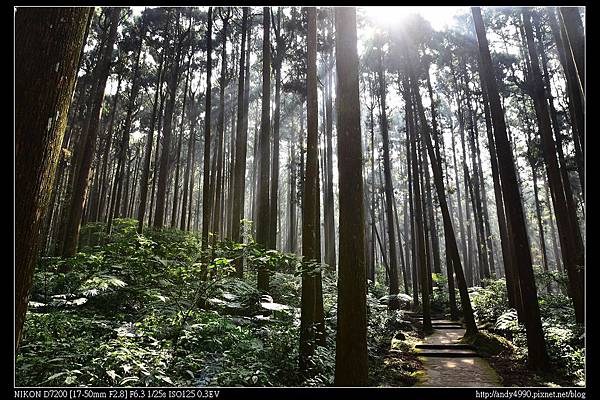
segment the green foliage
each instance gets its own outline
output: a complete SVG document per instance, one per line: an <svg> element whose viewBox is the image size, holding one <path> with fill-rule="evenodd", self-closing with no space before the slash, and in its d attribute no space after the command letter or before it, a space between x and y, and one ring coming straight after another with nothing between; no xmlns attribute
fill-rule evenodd
<svg viewBox="0 0 600 400"><path fill-rule="evenodd" d="M262 319L224 315L205 307L207 299L232 297L246 310L258 311L262 295L255 287L254 272L260 267L267 267L272 273L271 288L274 301L299 307L301 280L296 274L301 263L298 256L260 248L251 240L246 245L229 241L217 242L203 254L198 236L175 230L154 231L148 227L141 236L136 231L136 220L118 220L114 221L111 236L100 237L106 226L99 224L83 228L100 238L87 240L79 253L70 259L46 258L41 260L34 277L30 306L25 325L23 341L16 361L17 384L25 386L148 386L186 385L261 386L326 385L332 383L335 352L335 308L336 282L332 273L322 272L327 328L327 345L318 349L315 356L316 374L308 381L298 374L298 338L299 320L293 308ZM244 259L248 280L235 278L235 263ZM202 279L207 271L209 279Z"/></svg>
<svg viewBox="0 0 600 400"><path fill-rule="evenodd" d="M295 307L300 307L301 303L301 279L298 277L293 275L276 272L271 277L269 284L270 286L270 293L274 301L279 303L286 304Z"/></svg>
<svg viewBox="0 0 600 400"><path fill-rule="evenodd" d="M506 287L506 281L503 279L498 279L496 280L486 280L483 288L480 287L476 288L476 294L471 297L474 312L477 319L481 322L494 323L502 313L508 309L508 301Z"/></svg>
<svg viewBox="0 0 600 400"><path fill-rule="evenodd" d="M388 289L385 285L378 281L373 282L369 280L368 283L368 292L373 294L374 297L378 299L388 294Z"/></svg>
<svg viewBox="0 0 600 400"><path fill-rule="evenodd" d="M570 379L573 383L584 382L585 349L584 344L584 331L582 326L575 323L574 313L571 301L563 292L556 292L557 288L564 288L565 283L563 275L557 272L544 272L539 268L535 268L538 291L538 299L548 354L553 365L553 371L562 379ZM527 353L527 343L525 327L518 320L517 310L508 308L505 279L485 281L485 288L475 288L474 292L471 297L474 310L480 323L487 324L489 331L508 339L514 346L511 351L514 358L525 358ZM550 285L555 289L552 293L548 293L545 289Z"/></svg>
<svg viewBox="0 0 600 400"><path fill-rule="evenodd" d="M437 313L444 314L449 313L449 309L448 282L447 278L443 274L437 273L433 273L431 274L433 285L433 293L430 298L430 302L431 310Z"/></svg>

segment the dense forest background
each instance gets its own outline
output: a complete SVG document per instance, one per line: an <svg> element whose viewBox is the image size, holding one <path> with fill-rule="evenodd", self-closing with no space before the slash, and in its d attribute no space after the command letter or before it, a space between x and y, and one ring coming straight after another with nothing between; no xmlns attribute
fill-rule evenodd
<svg viewBox="0 0 600 400"><path fill-rule="evenodd" d="M20 385L139 386L149 385L296 386L411 386L424 370L414 346L434 331L436 315L461 323L466 330L462 341L476 347L500 374L503 385L585 385L585 9L570 7L456 9L446 25L433 27L426 15L397 8L212 7L59 8L18 8L15 15L15 306L16 383Z"/></svg>

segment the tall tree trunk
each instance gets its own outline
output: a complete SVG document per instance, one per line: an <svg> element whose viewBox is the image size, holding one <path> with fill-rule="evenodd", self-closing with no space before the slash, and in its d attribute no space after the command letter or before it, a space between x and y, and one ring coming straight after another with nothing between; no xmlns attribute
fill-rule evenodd
<svg viewBox="0 0 600 400"><path fill-rule="evenodd" d="M340 194L340 256L338 290L338 312L336 346L335 386L366 386L368 375L366 288L366 272L364 247L364 222L362 162L358 68L356 21L356 12L354 8L336 8L335 14L336 38L337 97L338 163Z"/></svg>
<svg viewBox="0 0 600 400"><path fill-rule="evenodd" d="M425 254L425 273L428 291L430 296L433 294L433 284L431 275L432 267L432 252L433 254L430 238L431 240L431 227L427 205L425 192L429 189L424 178L427 159L425 152L422 135L417 138L418 141L417 146L417 157L419 169L419 178L422 218L422 226Z"/></svg>
<svg viewBox="0 0 600 400"><path fill-rule="evenodd" d="M302 274L301 310L299 361L300 370L306 375L310 375L314 369L314 363L311 359L313 355L316 342L317 304L317 280L319 276L315 273L314 268L319 261L320 255L320 247L317 221L319 220L318 199L318 106L317 71L317 41L316 10L315 6L307 8L308 20L307 55L307 151L305 179L303 186L302 209L302 253L305 264ZM268 13L267 8L264 13Z"/></svg>
<svg viewBox="0 0 600 400"><path fill-rule="evenodd" d="M478 133L477 126L477 120L474 112L472 108L471 93L469 86L465 85L467 107L469 127L469 145L471 156L471 162L473 170L472 181L470 178L470 189L472 193L471 199L473 204L473 211L475 218L476 229L477 233L478 251L480 271L480 279L486 278L490 278L489 254L485 237L485 230L480 187L482 187L479 178L479 166L477 160L475 138Z"/></svg>
<svg viewBox="0 0 600 400"><path fill-rule="evenodd" d="M474 335L478 332L468 292L467 284L459 255L457 243L452 222L447 204L442 172L438 161L435 154L428 124L427 124L424 110L416 81L413 63L409 60L408 65L410 84L410 89L414 94L418 114L421 121L423 121L422 127L425 138L428 153L431 163L434 175L434 181L439 201L443 219L445 236L447 247L446 251L449 253L452 261L452 267L456 275L457 282L461 299L461 304L466 327L466 336ZM409 83L407 79L404 86L408 88Z"/></svg>
<svg viewBox="0 0 600 400"><path fill-rule="evenodd" d="M40 240L40 233L54 185L54 178L77 74L77 70L87 28L94 8L67 7L63 8L18 8L15 14L15 160L15 262L15 352L19 349Z"/></svg>
<svg viewBox="0 0 600 400"><path fill-rule="evenodd" d="M426 262L425 234L424 231L423 211L421 196L421 191L419 165L417 153L417 144L416 115L414 115L412 108L414 104L411 97L416 97L416 92L414 88L408 89L410 85L404 85L409 91L405 100L409 105L409 112L408 117L410 122L408 131L411 150L412 183L414 200L415 237L414 237L418 268L420 271L420 284L422 305L423 325L423 330L426 335L433 331L431 321L430 301L429 298L430 294L428 282L428 274ZM424 125L424 119L421 119L421 125Z"/></svg>
<svg viewBox="0 0 600 400"><path fill-rule="evenodd" d="M563 261L569 279L570 295L575 309L576 321L582 323L584 319L584 252L576 217L572 219L574 212L569 213L569 208L574 209L572 196L569 190L565 188L570 182L563 182L558 163L551 125L538 58L537 51L534 44L533 31L531 24L531 12L527 9L523 9L523 21L531 65L531 73L529 77L532 84L532 95L537 116L546 167L557 223L563 254Z"/></svg>
<svg viewBox="0 0 600 400"><path fill-rule="evenodd" d="M105 44L101 52L101 56L94 70L94 84L90 96L91 106L85 126L84 133L80 140L78 163L75 165L73 187L69 209L69 216L67 220L63 249L62 253L63 257L71 257L77 252L79 237L80 223L87 194L94 150L97 140L100 117L106 83L109 73L113 47L116 40L121 8L111 8L108 12L110 25Z"/></svg>
<svg viewBox="0 0 600 400"><path fill-rule="evenodd" d="M222 40L223 44L221 52L221 70L219 80L219 103L217 125L216 150L216 157L214 162L213 179L211 181L211 188L213 210L211 226L215 235L213 238L221 237L221 232L223 225L223 220L222 216L223 208L221 203L223 195L224 161L225 105L225 88L228 82L227 71L227 35L231 13L230 9L226 7L227 11L223 15L223 9L219 9L219 14L222 20L223 25L222 32Z"/></svg>
<svg viewBox="0 0 600 400"><path fill-rule="evenodd" d="M487 192L483 172L483 168L481 160L481 151L479 141L479 130L476 118L474 125L474 129L475 149L478 175L479 187L481 195L481 205L483 216L482 214L485 231L486 250L488 259L490 272L493 278L497 277L494 259L494 249L491 230L487 197Z"/></svg>
<svg viewBox="0 0 600 400"><path fill-rule="evenodd" d="M248 115L244 108L245 102L245 88L246 70L245 66L246 58L246 35L248 22L249 8L244 6L242 21L242 35L240 49L240 62L238 87L236 136L235 161L234 168L232 226L231 238L235 242L241 242L240 221L243 218L245 183L246 162L247 152L247 121ZM236 263L236 270L239 277L243 277L243 264L241 260Z"/></svg>
<svg viewBox="0 0 600 400"><path fill-rule="evenodd" d="M581 154L579 163L584 163L585 153L585 98L583 94L583 88L579 79L576 66L571 52L566 30L562 20L559 8L555 8L555 11L551 10L547 12L548 19L556 45L557 51L566 79L566 83L569 102L568 107L572 126L574 146ZM556 14L558 13L561 24L557 22Z"/></svg>
<svg viewBox="0 0 600 400"><path fill-rule="evenodd" d="M325 242L325 262L332 271L336 271L335 228L334 205L333 178L333 153L332 142L333 120L333 101L332 97L333 75L333 70L326 71L326 91L325 108L326 124L325 135L326 143L325 148L327 156L326 159L324 173L326 177L326 185L324 189L324 195L325 199L324 204ZM328 69L332 69L332 65L328 63ZM329 57L332 57L330 53Z"/></svg>
<svg viewBox="0 0 600 400"><path fill-rule="evenodd" d="M198 122L198 111L192 111L189 119L190 126L189 128L191 133L190 140L188 144L189 159L189 164L187 168L186 177L187 180L185 184L186 190L184 194L181 223L181 229L191 230L192 220L196 221L199 214L199 212L192 213L193 198L195 179L194 180L195 171L197 147L196 143L197 139L196 130L196 126ZM195 92L191 92L193 105L195 101L194 96ZM187 212L185 209L187 204ZM201 96L199 93L199 99Z"/></svg>
<svg viewBox="0 0 600 400"><path fill-rule="evenodd" d="M187 68L186 78L184 86L184 95L182 104L181 117L179 129L179 134L177 148L176 172L174 182L174 194L171 221L171 228L175 228L178 219L177 216L179 201L179 189L181 152L185 117L185 112L187 101L191 62L193 57L193 46L190 45L190 51ZM182 205L182 214L185 214L185 205ZM189 131L190 139L193 135L193 132ZM189 158L189 145L188 147L188 160ZM190 27L192 22L190 19ZM185 191L185 184L184 189Z"/></svg>
<svg viewBox="0 0 600 400"><path fill-rule="evenodd" d="M105 213L104 214L107 193L108 189L107 178L108 160L113 138L114 123L120 92L120 86L122 78L122 74L119 74L117 86L117 90L114 96L111 111L109 126L106 135L106 140L104 145L104 149L102 157L101 181L102 181L100 192L100 200L98 204L98 210L97 214L100 221L104 221Z"/></svg>
<svg viewBox="0 0 600 400"><path fill-rule="evenodd" d="M160 89L160 101L158 117L156 145L154 153L153 167L152 174L152 187L150 197L149 211L148 226L153 226L153 218L155 214L155 209L154 205L155 201L156 184L158 177L158 172L160 149L160 140L163 124L163 118L164 102L166 94L162 89L163 83L161 80ZM165 72L164 67L162 72Z"/></svg>
<svg viewBox="0 0 600 400"><path fill-rule="evenodd" d="M472 216L475 218L475 209L471 214L470 201L470 176L467 164L467 154L465 144L464 133L465 129L464 122L464 111L462 108L462 98L457 95L457 105L462 156L463 183L464 185L465 211L465 216L467 223L466 230L467 239L467 250L464 256L467 273L467 278L468 282L471 286L475 284L476 261L473 256Z"/></svg>
<svg viewBox="0 0 600 400"><path fill-rule="evenodd" d="M545 345L545 341L541 323L540 314L528 240L525 224L522 204L519 191L516 172L510 145L506 131L506 126L486 35L480 8L473 6L472 11L478 42L481 61L481 79L486 87L491 111L494 136L497 152L498 164L502 166L499 171L502 182L503 197L509 228L509 233L513 243L515 269L518 273L522 299L524 304L526 333L528 346L528 364L534 368L545 368L548 364L548 358Z"/></svg>
<svg viewBox="0 0 600 400"><path fill-rule="evenodd" d="M536 35L538 38L538 51L541 57L541 62L545 92L546 97L548 101L553 131L559 156L559 161L564 182L569 182L568 173L565 166L562 145L562 141L558 119L557 111L555 106L550 83L550 76L548 70L548 61L544 43L544 38L543 31L541 27L539 15L536 14L534 18L534 24ZM574 158L577 169L582 194L585 195L585 175L583 155L578 138L574 138L573 142L575 151L575 156Z"/></svg>
<svg viewBox="0 0 600 400"><path fill-rule="evenodd" d="M273 19L274 30L276 46L276 51L274 57L272 57L272 65L275 77L275 101L273 113L272 130L272 148L270 180L270 201L269 217L270 225L268 247L272 249L276 249L277 229L277 221L279 221L278 208L279 176L279 157L280 137L279 133L280 127L281 80L281 68L284 55L284 42L281 36L281 25L282 7L278 7L277 17Z"/></svg>
<svg viewBox="0 0 600 400"><path fill-rule="evenodd" d="M585 39L583 27L579 11L579 7L559 7L560 19L565 29L566 33L565 38L568 42L569 56L572 56L574 61L580 86L584 96L585 94Z"/></svg>
<svg viewBox="0 0 600 400"><path fill-rule="evenodd" d="M210 166L211 154L210 150L211 144L211 102L212 98L211 91L212 61L212 28L213 24L212 7L208 8L208 25L206 33L207 59L206 87L205 108L204 141L203 166L202 211L202 249L204 250L208 247L210 219L212 212L211 202L212 196L210 190Z"/></svg>
<svg viewBox="0 0 600 400"><path fill-rule="evenodd" d="M186 167L185 170L181 212L180 223L180 230L189 230L190 221L192 217L191 209L193 190L193 177L195 149L196 135L195 129L196 117L192 107L189 107L188 115L189 121L189 135L187 147ZM190 92L191 98L191 103L194 104L194 93ZM192 184L190 188L190 179Z"/></svg>
<svg viewBox="0 0 600 400"><path fill-rule="evenodd" d="M406 137L406 157L407 169L408 195L410 227L410 247L409 245L411 256L411 277L413 300L413 308L417 309L419 303L418 290L417 254L416 250L415 231L415 227L414 214L415 216L413 193L414 193L413 184L413 175L414 173L412 165L412 157L410 139L411 133L409 132L412 128L413 121L412 110L412 102L410 101L409 88L404 84L404 91L402 94L405 101L405 115Z"/></svg>
<svg viewBox="0 0 600 400"><path fill-rule="evenodd" d="M512 246L508 236L506 217L499 172L499 169L493 133L486 85L482 81L482 97L488 142L488 147L490 154L490 159L494 189L495 203L500 237L507 290L507 294L509 306L518 310L522 310L522 306L520 303L520 295L517 295L517 291L515 285L515 278L513 270L513 255Z"/></svg>
<svg viewBox="0 0 600 400"><path fill-rule="evenodd" d="M270 74L271 66L270 21L270 7L263 7L263 50L262 81L262 98L261 121L259 144L260 149L259 151L260 163L258 167L259 172L257 214L258 215L256 240L259 245L268 249L269 241L269 229L276 229L270 226L269 201L270 147L270 135L271 131L270 122L270 94L271 89ZM269 271L264 267L260 267L258 271L258 289L261 291L268 291L269 285Z"/></svg>
<svg viewBox="0 0 600 400"><path fill-rule="evenodd" d="M170 166L171 138L174 109L177 91L180 59L181 58L182 44L179 37L180 25L180 14L177 10L177 26L175 40L178 41L175 58L172 64L167 89L170 98L166 104L162 139L162 149L158 174L156 208L153 224L155 229L162 229L164 222L164 217L166 209L166 195ZM168 41L164 45L170 45Z"/></svg>
<svg viewBox="0 0 600 400"><path fill-rule="evenodd" d="M390 298L388 304L389 310L394 310L399 308L399 300L397 296L399 292L399 286L396 247L396 239L394 226L393 199L393 186L391 173L388 126L386 103L386 92L387 90L383 66L383 56L380 51L378 62L378 88L380 104L380 126L382 138L383 150L384 194L385 192L385 211L386 215L388 236L390 244L389 249L390 283L389 288Z"/></svg>
<svg viewBox="0 0 600 400"><path fill-rule="evenodd" d="M289 182L289 197L290 195L288 215L289 221L287 247L287 251L293 253L297 253L297 168L296 151L297 151L295 126L294 122L295 120L292 116L291 137L289 159L289 173L290 177Z"/></svg>
<svg viewBox="0 0 600 400"><path fill-rule="evenodd" d="M125 175L128 170L126 167L129 150L129 139L133 116L135 102L140 85L139 72L140 68L140 58L144 40L145 28L142 21L139 33L140 37L133 68L132 85L130 90L126 116L120 144L120 148L118 162L119 166L116 168L120 172L117 178L118 182L117 194L115 204L115 215L109 213L108 218L107 230L110 234L112 224L112 220L116 215L125 216L128 203L128 197L127 182L125 182Z"/></svg>

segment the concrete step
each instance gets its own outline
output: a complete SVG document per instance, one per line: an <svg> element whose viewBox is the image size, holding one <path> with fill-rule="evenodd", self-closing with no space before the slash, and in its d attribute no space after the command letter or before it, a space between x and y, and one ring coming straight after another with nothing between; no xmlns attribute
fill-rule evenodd
<svg viewBox="0 0 600 400"><path fill-rule="evenodd" d="M468 350L443 349L428 349L422 350L417 350L417 355L421 357L441 357L452 358L475 357L481 357L476 351Z"/></svg>
<svg viewBox="0 0 600 400"><path fill-rule="evenodd" d="M464 326L462 324L458 323L439 323L433 322L432 325L434 327L442 327L440 328L449 327L464 328Z"/></svg>
<svg viewBox="0 0 600 400"><path fill-rule="evenodd" d="M476 351L476 349L473 345L467 344L458 343L454 344L453 343L449 344L435 344L423 343L421 344L417 344L415 347L418 349L444 350L469 350Z"/></svg>
<svg viewBox="0 0 600 400"><path fill-rule="evenodd" d="M452 329L456 330L460 329L464 329L464 327L460 325L454 326L450 326L446 325L438 326L433 325L432 327L434 330L443 329L441 330L448 329Z"/></svg>

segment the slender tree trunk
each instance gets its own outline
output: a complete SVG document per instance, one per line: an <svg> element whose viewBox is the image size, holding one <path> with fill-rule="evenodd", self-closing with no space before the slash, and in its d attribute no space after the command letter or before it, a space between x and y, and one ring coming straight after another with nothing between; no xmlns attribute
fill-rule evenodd
<svg viewBox="0 0 600 400"><path fill-rule="evenodd" d="M499 172L499 168L494 140L486 85L482 83L482 99L484 111L488 144L494 189L495 203L499 229L506 283L507 287L507 294L509 306L518 310L523 310L520 301L520 296L517 295L515 284L515 278L513 270L513 257L512 246L508 236L506 217Z"/></svg>
<svg viewBox="0 0 600 400"><path fill-rule="evenodd" d="M488 44L480 8L473 6L472 11L478 42L482 66L481 71L481 79L486 86L492 118L493 129L497 152L498 164L502 166L499 171L501 176L503 196L509 229L509 233L513 243L515 269L518 273L522 299L524 304L526 333L528 346L528 364L534 368L545 368L548 364L548 359L542 327L530 252L523 211L511 148L506 132L506 126Z"/></svg>
<svg viewBox="0 0 600 400"><path fill-rule="evenodd" d="M537 14L534 18L534 23L536 34L538 38L538 51L541 57L541 62L545 94L548 101L552 126L559 156L563 181L568 182L568 174L565 166L562 145L562 141L560 131L560 126L558 122L558 118L550 83L550 76L548 70L548 61L545 49L543 31L541 27L539 16ZM577 169L582 194L585 195L585 176L583 155L579 141L575 137L573 142L575 151L575 156L574 158Z"/></svg>
<svg viewBox="0 0 600 400"><path fill-rule="evenodd" d="M270 80L271 60L270 35L270 7L263 7L263 50L262 81L262 97L261 124L259 142L260 152L259 150L260 163L258 167L259 172L257 213L258 217L257 222L257 231L256 240L259 245L268 249L269 241L269 229L276 229L270 226L269 201L270 145L270 135L271 131L270 122L270 98L271 84ZM269 285L269 271L264 267L260 267L258 271L258 289L261 291L268 291Z"/></svg>
<svg viewBox="0 0 600 400"><path fill-rule="evenodd" d="M325 148L327 154L324 171L326 176L326 185L324 189L325 193L324 211L325 231L325 260L329 268L334 271L336 270L336 256L334 204L333 179L333 152L332 141L333 119L333 102L332 97L333 75L333 70L326 72L326 104L325 108L326 124L325 136L326 142Z"/></svg>
<svg viewBox="0 0 600 400"><path fill-rule="evenodd" d="M114 96L108 130L106 136L102 158L101 180L102 182L100 192L100 200L98 203L98 210L97 214L99 220L104 221L104 214L106 199L108 188L107 180L108 160L113 138L114 121L116 113L120 91L120 86L122 78L122 74L119 74L117 86L117 90Z"/></svg>
<svg viewBox="0 0 600 400"><path fill-rule="evenodd" d="M584 319L584 252L576 217L574 212L569 212L569 208L574 211L573 200L568 181L563 182L558 163L551 125L537 53L534 43L530 11L524 8L523 13L523 20L528 49L531 63L531 72L530 77L532 84L534 104L539 127L547 173L552 197L563 254L563 261L568 276L570 289L569 293L573 302L577 322L583 323Z"/></svg>
<svg viewBox="0 0 600 400"><path fill-rule="evenodd" d="M571 52L567 33L563 24L559 7L554 10L548 10L547 14L549 22L556 45L557 51L566 79L566 83L569 102L569 111L573 133L573 140L576 148L581 154L579 162L583 164L585 156L585 99L583 93L582 81L580 82L574 60ZM560 28L556 18L557 13L561 21Z"/></svg>
<svg viewBox="0 0 600 400"><path fill-rule="evenodd" d="M99 123L105 88L109 73L113 47L116 40L121 8L110 8L108 14L110 25L105 45L101 52L101 56L94 70L94 84L91 93L91 106L85 126L84 135L80 138L80 142L78 162L75 166L74 173L73 187L69 209L65 234L64 244L62 253L63 257L72 257L76 252L78 247L80 224L88 189L93 155L97 139Z"/></svg>
<svg viewBox="0 0 600 400"><path fill-rule="evenodd" d="M223 225L223 220L222 216L223 208L221 203L223 195L224 163L225 103L225 88L228 82L227 73L227 34L231 15L231 11L227 8L225 16L220 8L219 13L223 23L222 34L223 47L221 53L221 69L219 81L219 103L217 125L216 150L216 157L214 161L213 179L211 181L211 189L213 209L212 220L211 224L214 235L213 240L221 236L221 232Z"/></svg>
<svg viewBox="0 0 600 400"><path fill-rule="evenodd" d="M164 118L164 122L162 140L162 149L158 174L156 208L153 224L155 229L162 229L164 222L164 217L166 209L166 194L168 183L168 178L170 167L170 163L169 158L171 150L171 138L173 117L178 83L179 67L181 55L182 45L178 34L180 25L179 21L180 17L179 12L177 14L177 27L175 40L178 40L175 58L171 66L170 76L167 89L169 94L169 99L166 105ZM165 45L170 45L167 41Z"/></svg>
<svg viewBox="0 0 600 400"><path fill-rule="evenodd" d="M274 249L276 248L277 234L277 223L279 220L278 210L279 174L280 120L281 88L281 67L284 55L284 43L281 34L281 7L278 7L277 18L273 17L273 21L276 47L276 51L272 59L272 66L275 77L275 98L272 125L272 148L270 180L269 219L270 223L268 247Z"/></svg>
<svg viewBox="0 0 600 400"><path fill-rule="evenodd" d="M187 147L187 152L182 201L180 224L180 230L189 230L189 222L192 218L191 209L193 190L193 184L190 188L190 178L192 183L194 182L193 177L195 149L196 136L195 127L195 114L192 107L189 107L188 115L189 121L189 135ZM190 92L192 105L194 102L194 94Z"/></svg>
<svg viewBox="0 0 600 400"><path fill-rule="evenodd" d="M177 150L176 170L174 184L174 194L171 221L171 228L175 228L178 219L177 216L179 201L179 189L181 152L183 137L183 132L185 117L185 112L188 94L188 86L189 82L191 61L193 56L193 47L190 45L190 54L188 60L186 78L184 86L184 94L181 113L181 117L179 129L179 134ZM184 215L185 205L184 203L182 210L182 214ZM194 135L190 130L190 138ZM189 145L188 147L188 160L189 158ZM190 22L190 28L191 26L191 20ZM184 185L184 191L185 189L185 183Z"/></svg>
<svg viewBox="0 0 600 400"><path fill-rule="evenodd" d="M302 203L303 210L302 217L302 254L306 264L302 276L300 339L299 360L300 371L309 376L314 369L314 363L311 359L314 352L316 341L317 305L317 281L319 277L314 271L315 264L319 262L320 254L318 229L319 211L317 207L318 203L318 125L317 44L316 7L307 7L308 19L307 58L307 152L306 167ZM268 8L265 8L265 14L268 14Z"/></svg>
<svg viewBox="0 0 600 400"><path fill-rule="evenodd" d="M569 54L573 58L575 65L580 87L585 97L585 39L583 27L579 11L579 7L560 7L559 10L560 19L565 29L566 33L565 38L568 43Z"/></svg>
<svg viewBox="0 0 600 400"><path fill-rule="evenodd" d="M409 88L405 85L403 96L405 100L406 140L406 159L407 165L408 195L410 223L410 247L409 245L411 256L411 277L413 300L413 307L416 309L419 303L418 292L417 254L416 250L414 214L415 216L413 196L414 191L413 186L413 175L412 158L410 140L412 125L412 114L410 98L408 92Z"/></svg>
<svg viewBox="0 0 600 400"><path fill-rule="evenodd" d="M162 89L162 83L161 81L160 90L160 103L158 117L157 132L156 145L154 153L153 168L152 175L152 187L150 197L149 213L148 226L153 226L153 220L155 209L154 204L155 200L156 184L158 176L158 170L160 150L160 140L162 129L164 101L166 94ZM164 73L164 67L163 70Z"/></svg>
<svg viewBox="0 0 600 400"><path fill-rule="evenodd" d="M389 248L390 281L389 292L391 296L388 303L388 308L392 310L399 308L399 300L397 296L399 292L399 287L396 248L396 241L394 225L393 202L393 186L391 174L388 126L386 104L386 93L387 89L385 79L383 67L383 56L380 52L378 63L378 88L380 103L380 124L383 148L383 165L384 179L385 209L387 224L387 230L390 244Z"/></svg>
<svg viewBox="0 0 600 400"><path fill-rule="evenodd" d="M207 59L206 89L205 106L204 143L203 165L202 212L202 249L205 251L208 245L210 219L212 212L211 202L212 196L210 192L210 166L211 154L210 150L211 144L211 98L212 54L212 29L213 21L212 12L212 7L208 8L208 25L206 33Z"/></svg>
<svg viewBox="0 0 600 400"><path fill-rule="evenodd" d="M236 133L236 140L233 191L232 230L232 240L235 242L241 242L240 221L243 217L245 182L247 147L247 121L248 116L244 107L245 103L245 88L246 70L245 66L246 58L246 35L248 22L249 8L243 7L242 30L240 62L238 86L237 114ZM236 270L239 277L243 277L243 264L241 260L236 263Z"/></svg>
<svg viewBox="0 0 600 400"><path fill-rule="evenodd" d="M129 98L129 104L127 110L123 135L122 148L122 158L124 163L129 151L129 138L133 116L133 111L137 95L139 91L140 83L140 58L144 40L145 32L145 27L142 18L142 24L140 27L140 37L133 73L132 86ZM121 215L126 217L126 211L129 201L129 192L126 185L121 206ZM129 173L128 171L127 181L129 181Z"/></svg>
<svg viewBox="0 0 600 400"><path fill-rule="evenodd" d="M418 139L416 129L416 118L412 110L413 102L408 96L412 97L410 93L406 93L409 106L409 112L408 117L411 122L409 125L412 129L408 130L411 150L412 182L414 201L415 237L414 237L418 268L420 271L420 284L422 305L423 325L423 330L426 335L432 332L430 304L429 298L430 294L428 283L428 274L426 262L426 255L424 225L423 216L424 212L421 199L421 188L419 176L419 171L417 151L417 143ZM412 95L417 96L414 92L414 88L411 88ZM423 125L424 119L421 121Z"/></svg>
<svg viewBox="0 0 600 400"><path fill-rule="evenodd" d="M453 226L446 200L446 194L443 182L443 177L439 162L436 159L430 134L429 126L426 122L425 114L418 88L413 65L413 62L409 62L410 88L416 99L416 104L419 117L423 122L422 126L429 156L433 170L434 176L434 180L442 214L447 247L452 263L452 267L456 275L457 282L461 299L461 304L466 327L466 336L471 336L478 332L468 292L467 284L458 251L458 248ZM408 79L404 86L409 88Z"/></svg>
<svg viewBox="0 0 600 400"><path fill-rule="evenodd" d="M289 159L289 174L290 178L289 183L289 196L290 196L288 213L289 225L288 231L287 250L292 253L297 253L297 169L296 150L297 150L296 139L297 135L295 129L295 119L292 117Z"/></svg>

